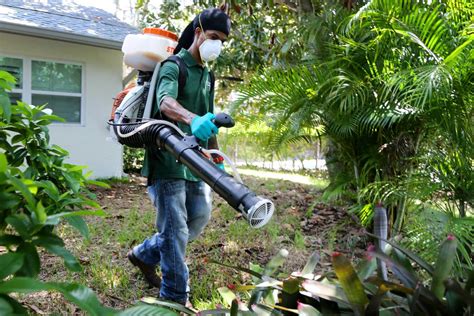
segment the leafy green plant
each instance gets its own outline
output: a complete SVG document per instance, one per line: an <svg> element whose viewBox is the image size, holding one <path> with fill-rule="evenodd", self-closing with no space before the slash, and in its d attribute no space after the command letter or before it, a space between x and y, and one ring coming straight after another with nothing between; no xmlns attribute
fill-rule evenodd
<svg viewBox="0 0 474 316"><path fill-rule="evenodd" d="M411 249L416 249L420 256L429 262L435 261L437 254L437 245L441 243L447 234L452 233L458 241L455 268L458 275L462 274L466 267L471 270L473 266L471 256L472 242L474 235L472 228L474 224L474 218L470 216L461 217L457 203L449 198L443 198L444 193L436 189L441 183L432 183L428 180L414 175L411 180L399 181L372 183L363 190L363 194L370 200L379 201L387 201L388 205L400 200L404 201L404 207L411 212L405 219L402 234L401 244ZM361 219L362 224L366 226L370 225L374 216L374 204L370 203L361 209L357 204L352 207ZM393 216L391 220L393 226Z"/></svg>
<svg viewBox="0 0 474 316"><path fill-rule="evenodd" d="M465 267L472 269L474 268L471 256L472 248L472 242L474 239L474 233L472 229L474 226L474 217L460 217L450 212L443 211L433 207L426 203L419 210L415 210L410 218L407 219L404 229L404 237L400 242L411 249L418 249L419 255L429 262L435 262L437 254L437 246L449 232L458 240L455 267L456 274L461 275L465 271Z"/></svg>
<svg viewBox="0 0 474 316"><path fill-rule="evenodd" d="M127 146L124 146L123 161L124 166L123 167L124 171L128 173L136 173L140 172L140 171L143 166L145 151L143 148L131 148Z"/></svg>

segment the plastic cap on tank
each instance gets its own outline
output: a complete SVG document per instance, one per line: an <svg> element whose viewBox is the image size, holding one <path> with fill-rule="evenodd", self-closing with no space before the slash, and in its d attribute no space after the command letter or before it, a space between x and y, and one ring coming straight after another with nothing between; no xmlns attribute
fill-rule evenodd
<svg viewBox="0 0 474 316"><path fill-rule="evenodd" d="M162 29L158 28L146 27L148 28L144 28L143 32L144 34L148 34L157 35L169 38L175 41L179 40L178 39L178 37L175 33Z"/></svg>

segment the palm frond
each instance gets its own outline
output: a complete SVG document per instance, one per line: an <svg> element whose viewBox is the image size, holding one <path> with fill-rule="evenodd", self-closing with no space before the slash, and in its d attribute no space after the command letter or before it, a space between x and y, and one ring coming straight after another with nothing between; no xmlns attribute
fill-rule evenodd
<svg viewBox="0 0 474 316"><path fill-rule="evenodd" d="M423 258L429 262L435 261L438 251L438 246L443 239L450 233L454 234L459 242L458 248L459 252L456 261L456 269L461 273L464 265L471 269L473 265L470 256L472 249L472 240L474 240L474 233L472 229L474 222L474 218L459 218L447 213L433 209L429 207L422 208L412 216L408 220L405 225L406 238L404 238L403 243L412 249L416 248L418 252Z"/></svg>

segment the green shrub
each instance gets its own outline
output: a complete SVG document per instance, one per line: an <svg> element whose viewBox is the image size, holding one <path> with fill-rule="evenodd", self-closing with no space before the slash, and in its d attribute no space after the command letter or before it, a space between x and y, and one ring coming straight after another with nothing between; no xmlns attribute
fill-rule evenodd
<svg viewBox="0 0 474 316"><path fill-rule="evenodd" d="M10 293L25 293L43 290L54 290L62 292L67 298L86 311L93 313L106 312L90 289L76 284L40 282L36 279L41 269L39 249L43 249L62 258L66 267L72 271L80 271L81 267L78 261L64 246L64 242L55 232L54 228L62 218L85 236L89 236L87 226L81 215L90 214L99 215L103 213L85 186L91 182L83 174L83 167L64 163L68 152L57 146L49 146L48 124L61 118L47 114L43 107L34 107L22 102L11 105L6 91L15 80L8 73L0 72L0 227L0 245L7 250L0 257L1 280L0 285L0 300L1 310L10 313L26 314L26 310L12 297Z"/></svg>
<svg viewBox="0 0 474 316"><path fill-rule="evenodd" d="M142 148L129 148L131 147L124 146L124 154L123 158L124 166L124 172L129 173L139 173L142 167L143 167L144 157L145 150Z"/></svg>

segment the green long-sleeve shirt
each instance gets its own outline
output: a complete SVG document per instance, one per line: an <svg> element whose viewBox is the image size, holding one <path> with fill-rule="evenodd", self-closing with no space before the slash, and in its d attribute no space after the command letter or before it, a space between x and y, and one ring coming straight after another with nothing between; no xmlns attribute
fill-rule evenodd
<svg viewBox="0 0 474 316"><path fill-rule="evenodd" d="M198 115L203 115L209 112L213 113L213 100L214 94L211 90L211 81L208 69L198 64L192 55L187 50L183 49L177 55L182 58L187 67L187 76L186 83L182 91L181 95L178 95L178 88L179 68L177 64L172 62L166 62L160 67L156 91L156 102L153 106L152 112L154 117L159 118L160 114L160 104L164 97L171 97L188 110ZM175 158L169 153L164 150L158 150L155 148L147 148L145 154L144 165L142 169L142 175L148 177L151 181L155 179L183 179L191 181L198 181L199 179L185 166L177 162ZM191 135L191 127L183 123L177 123L178 127L187 134ZM207 148L207 142L203 145Z"/></svg>

